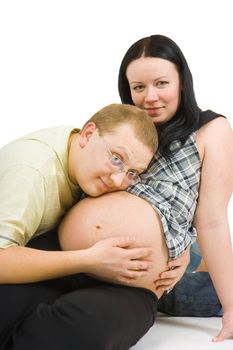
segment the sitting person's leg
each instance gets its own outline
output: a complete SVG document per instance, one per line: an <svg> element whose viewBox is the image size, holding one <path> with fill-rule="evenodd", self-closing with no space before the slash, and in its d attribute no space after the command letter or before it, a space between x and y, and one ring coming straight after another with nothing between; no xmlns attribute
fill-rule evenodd
<svg viewBox="0 0 233 350"><path fill-rule="evenodd" d="M43 301L46 302L52 302L61 295L58 289L48 282L41 282L37 283L26 284L12 285L0 285L0 297L1 301L0 310L0 350L3 350L11 337L13 326L22 320L28 314L39 304Z"/></svg>
<svg viewBox="0 0 233 350"><path fill-rule="evenodd" d="M186 272L189 273L196 271L199 267L203 259L202 258L199 246L196 240L191 246L190 251L190 261L186 269Z"/></svg>
<svg viewBox="0 0 233 350"><path fill-rule="evenodd" d="M158 311L175 316L192 316L201 317L222 316L223 312L221 305L210 277L203 260L201 254L198 244L195 241L190 250L190 262L180 282L178 282L169 294L164 294L158 303ZM197 271L199 272L192 273L192 272Z"/></svg>
<svg viewBox="0 0 233 350"><path fill-rule="evenodd" d="M222 307L220 303L214 287L208 272L197 272L195 273L185 273L182 278L175 286L170 293L164 294L161 298L158 303L158 311L171 315L176 316L210 317L213 316L222 316Z"/></svg>
<svg viewBox="0 0 233 350"><path fill-rule="evenodd" d="M157 299L155 295L148 290L141 288L134 288L110 284L93 280L90 278L86 286L65 295L59 298L51 305L44 303L40 305L19 325L14 329L13 343L12 350L48 350L52 349L61 350L93 349L98 350L111 350L113 349L124 350L128 349L136 343L149 329L153 325L155 318L157 306Z"/></svg>

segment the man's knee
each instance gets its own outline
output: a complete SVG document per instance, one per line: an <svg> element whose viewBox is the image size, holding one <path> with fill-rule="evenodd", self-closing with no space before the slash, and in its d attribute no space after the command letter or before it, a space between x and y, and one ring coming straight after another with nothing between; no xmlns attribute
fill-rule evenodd
<svg viewBox="0 0 233 350"><path fill-rule="evenodd" d="M14 341L16 345L14 349L21 350L31 350L33 344L33 349L36 350L56 348L56 350L75 350L79 349L112 350L112 349L125 350L136 343L148 330L153 323L156 304L153 298L148 294L144 295L137 292L130 288L129 290L119 287L100 287L86 288L72 292L61 297L52 305L41 304L36 311L29 315L16 331Z"/></svg>
<svg viewBox="0 0 233 350"><path fill-rule="evenodd" d="M85 350L93 349L98 350L105 350L115 349L110 345L115 342L114 337L117 333L119 325L116 325L114 314L110 314L110 310L106 310L106 305L100 302L80 298L80 293L73 292L60 298L52 305L42 304L38 306L36 310L29 315L22 323L15 327L14 336L14 345L12 349L17 350L42 350L40 349L49 350L56 347L56 350L78 350L76 349Z"/></svg>

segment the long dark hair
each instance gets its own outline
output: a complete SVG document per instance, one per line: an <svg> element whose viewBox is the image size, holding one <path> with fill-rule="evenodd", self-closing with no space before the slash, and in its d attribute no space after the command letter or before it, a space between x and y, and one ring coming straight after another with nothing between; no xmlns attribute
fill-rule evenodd
<svg viewBox="0 0 233 350"><path fill-rule="evenodd" d="M157 127L159 138L159 147L160 153L166 156L171 153L171 142L179 140L183 144L190 133L196 130L199 124L200 111L195 98L192 75L186 60L182 52L176 43L168 37L161 35L153 35L141 39L133 44L126 53L121 63L118 78L118 89L122 103L133 104L129 84L126 75L126 71L129 64L133 61L141 57L156 57L168 60L175 64L179 73L181 85L181 101L174 117L169 121L163 125Z"/></svg>

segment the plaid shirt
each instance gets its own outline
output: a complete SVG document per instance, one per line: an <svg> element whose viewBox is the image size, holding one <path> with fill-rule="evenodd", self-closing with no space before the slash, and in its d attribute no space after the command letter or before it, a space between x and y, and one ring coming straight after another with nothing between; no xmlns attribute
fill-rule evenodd
<svg viewBox="0 0 233 350"><path fill-rule="evenodd" d="M201 164L198 152L196 146L196 133L192 133L181 148L179 142L172 143L172 150L177 150L168 158L164 158L158 152L154 157L148 170L140 176L142 181L138 184L129 188L128 192L134 194L147 200L158 213L161 219L168 249L170 258L173 259L182 254L186 247L195 241L196 235L196 231L192 224L197 202L198 192L200 180L200 174Z"/></svg>

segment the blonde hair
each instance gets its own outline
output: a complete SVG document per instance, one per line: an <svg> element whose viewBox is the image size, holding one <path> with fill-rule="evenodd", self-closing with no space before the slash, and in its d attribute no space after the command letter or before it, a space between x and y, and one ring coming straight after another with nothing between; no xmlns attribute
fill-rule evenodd
<svg viewBox="0 0 233 350"><path fill-rule="evenodd" d="M158 138L157 131L153 122L146 112L135 106L130 105L126 104L110 104L100 110L93 115L85 124L91 122L95 123L98 129L100 134L104 134L113 132L115 128L123 124L128 124L133 126L134 133L136 138L144 144L153 153L155 153L158 147Z"/></svg>

